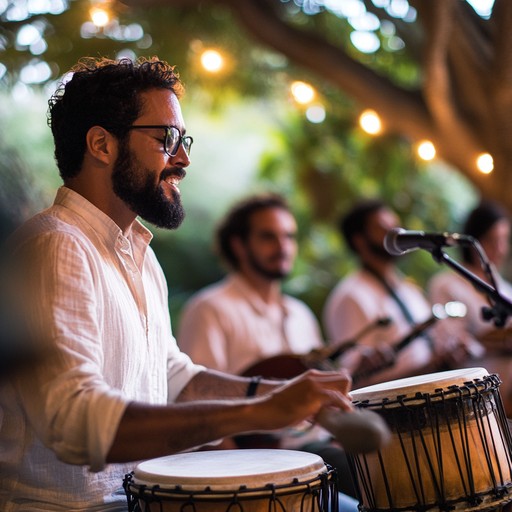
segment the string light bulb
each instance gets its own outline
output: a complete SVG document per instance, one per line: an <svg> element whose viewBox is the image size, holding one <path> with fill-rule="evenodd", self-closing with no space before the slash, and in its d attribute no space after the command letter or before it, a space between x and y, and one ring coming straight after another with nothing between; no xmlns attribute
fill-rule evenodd
<svg viewBox="0 0 512 512"><path fill-rule="evenodd" d="M291 84L290 89L293 97L297 103L304 105L310 104L314 100L316 96L316 92L314 88L309 84L305 82L300 81L296 81Z"/></svg>
<svg viewBox="0 0 512 512"><path fill-rule="evenodd" d="M371 135L375 135L379 134L382 130L382 123L380 118L378 114L374 110L368 109L361 113L359 119L359 123L362 129L367 133Z"/></svg>
<svg viewBox="0 0 512 512"><path fill-rule="evenodd" d="M210 49L203 51L200 58L201 64L205 70L211 73L217 73L221 71L224 67L225 62L223 57L219 51L213 49Z"/></svg>
<svg viewBox="0 0 512 512"><path fill-rule="evenodd" d="M482 153L477 157L476 164L479 171L484 174L490 174L494 169L494 165L492 156L488 153Z"/></svg>
<svg viewBox="0 0 512 512"><path fill-rule="evenodd" d="M434 145L431 141L427 140L423 140L418 144L417 149L417 154L422 160L429 161L434 159L436 155L436 150Z"/></svg>
<svg viewBox="0 0 512 512"><path fill-rule="evenodd" d="M95 5L90 8L89 13L92 22L95 26L100 28L105 26L109 23L110 19L110 14L107 8L99 5Z"/></svg>

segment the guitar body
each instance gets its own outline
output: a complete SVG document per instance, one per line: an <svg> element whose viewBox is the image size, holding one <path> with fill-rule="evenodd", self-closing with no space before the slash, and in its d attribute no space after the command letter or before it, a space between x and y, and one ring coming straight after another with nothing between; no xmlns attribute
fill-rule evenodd
<svg viewBox="0 0 512 512"><path fill-rule="evenodd" d="M240 374L243 376L261 376L267 379L289 379L297 376L309 369L303 360L304 356L289 354L281 354L257 362L249 367Z"/></svg>

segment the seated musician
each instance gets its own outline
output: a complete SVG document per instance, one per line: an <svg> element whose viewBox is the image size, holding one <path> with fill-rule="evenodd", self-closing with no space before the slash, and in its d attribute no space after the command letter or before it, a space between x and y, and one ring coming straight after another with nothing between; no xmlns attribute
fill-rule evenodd
<svg viewBox="0 0 512 512"><path fill-rule="evenodd" d="M499 273L502 269L509 252L511 225L509 215L499 204L489 201L483 201L468 213L461 232L472 237L479 241L488 259L497 282L498 290L506 297L512 300L512 285L504 279ZM492 322L484 320L482 313L482 308L490 305L484 294L475 289L469 281L448 268L434 275L429 284L429 293L432 301L443 301L456 300L465 303L468 309L468 314L461 321L469 332L478 338L483 337L495 328ZM484 271L479 256L473 248L464 246L461 250L462 262L465 267L479 278L490 284L489 277Z"/></svg>
<svg viewBox="0 0 512 512"><path fill-rule="evenodd" d="M283 197L273 194L263 194L246 198L235 205L222 221L216 233L217 249L231 271L222 281L209 286L194 295L184 308L177 337L180 348L195 361L210 368L240 374L256 363L280 354L305 354L324 346L319 325L312 311L301 301L283 293L281 289L282 280L291 272L297 250L297 226L295 218ZM277 445L282 448L312 451L320 455L325 461L338 468L338 473L347 474L345 456L324 429L316 427L306 432L290 431L280 436ZM269 367L262 372L268 377L280 378L282 369ZM339 486L344 492L353 493L348 477Z"/></svg>
<svg viewBox="0 0 512 512"><path fill-rule="evenodd" d="M419 324L428 320L432 313L431 305L419 287L401 274L396 265L396 257L389 254L383 246L384 237L389 230L399 226L398 216L379 199L366 199L358 202L342 217L340 224L340 231L348 246L356 256L359 268L339 282L329 295L324 307L323 316L325 332L330 340L356 337L365 327L375 323L378 318L389 318L390 325L370 330L358 340L357 349L347 350L339 359L339 363L348 368L354 367L361 356L362 346L382 359L382 367L366 372L353 373L353 388L463 365L474 352L479 353L481 349L474 340L460 337L440 322L423 335L415 337L401 350L396 352L397 345Z"/></svg>
<svg viewBox="0 0 512 512"><path fill-rule="evenodd" d="M491 306L486 296L474 288L470 282L451 269L446 269L434 275L429 284L429 293L432 301L446 301L455 300L463 302L467 307L467 314L464 318L457 320L459 332L465 332L479 340L486 347L486 355L480 360L479 365L485 367L490 373L497 373L502 381L501 392L507 415L512 416L512 380L511 376L512 362L512 323L510 319L503 327L495 327L492 319L484 319L483 308ZM512 284L505 280L500 274L509 253L511 223L509 215L501 205L491 201L482 201L468 213L461 232L478 240L490 264L498 290L505 297L512 301ZM481 263L478 253L471 247L461 247L461 262L465 268L487 283L492 284Z"/></svg>

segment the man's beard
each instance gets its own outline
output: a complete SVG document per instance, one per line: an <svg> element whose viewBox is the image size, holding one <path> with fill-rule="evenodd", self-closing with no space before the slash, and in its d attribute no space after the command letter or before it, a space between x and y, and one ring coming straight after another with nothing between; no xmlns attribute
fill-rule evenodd
<svg viewBox="0 0 512 512"><path fill-rule="evenodd" d="M374 242L366 238L366 243L368 248L374 256L378 257L383 261L390 262L395 261L397 257L395 255L391 255L384 247L382 243L380 244Z"/></svg>
<svg viewBox="0 0 512 512"><path fill-rule="evenodd" d="M167 198L162 188L154 184L154 174L145 169L131 152L125 143L120 142L120 151L112 173L113 192L127 204L132 211L146 221L160 228L175 229L180 226L185 216L184 210L181 201L180 195L172 190L172 201ZM163 172L161 178L164 179L173 173L184 177L185 171L180 168L175 168L170 171Z"/></svg>
<svg viewBox="0 0 512 512"><path fill-rule="evenodd" d="M266 267L259 262L252 251L248 250L248 262L252 269L256 272L261 276L268 279L273 280L282 280L288 276L290 272L285 270L272 270Z"/></svg>

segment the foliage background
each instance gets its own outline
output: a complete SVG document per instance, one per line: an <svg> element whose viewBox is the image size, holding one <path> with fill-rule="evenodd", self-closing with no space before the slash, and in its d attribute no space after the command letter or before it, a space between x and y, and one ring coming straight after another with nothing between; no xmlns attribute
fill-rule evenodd
<svg viewBox="0 0 512 512"><path fill-rule="evenodd" d="M406 229L457 230L465 213L477 201L479 194L457 171L440 161L428 163L417 161L411 141L392 133L373 138L361 131L356 121L360 108L341 91L247 38L224 9L199 6L196 10L165 7L151 8L138 22L151 37L150 43L120 41L104 36L81 38L76 33L87 18L88 1L76 0L61 15L45 18L53 30L47 30L45 60L53 63L55 79L82 55L157 55L178 65L188 91L182 103L189 134L194 136L192 163L181 189L188 215L182 227L173 233L156 230L153 245L169 281L171 314L176 325L182 305L193 292L221 277L224 272L212 250L212 233L218 220L232 202L249 193L261 190L273 190L286 194L298 218L300 231L300 253L293 275L285 282L285 290L305 300L319 317L327 294L337 281L353 269L356 263L335 230L338 218L359 196L381 196L398 212ZM0 160L1 200L5 226L49 204L60 182L53 162L51 134L46 124L46 101L55 86L53 79L40 84L25 85L17 81L15 61L22 50L6 45L0 59L13 72L4 76L0 96ZM308 122L303 109L290 99L289 83L297 78L315 85L328 114L323 124ZM405 84L417 81L419 71L404 53L382 51L372 55L358 55ZM402 271L423 286L438 268L428 253L418 251L400 260ZM209 46L222 47L230 58L225 73L215 76L204 74L197 61L201 50ZM311 19L301 15L297 22L317 24L350 48L349 27L322 14ZM1 22L2 33L18 30L11 23ZM119 13L119 22L129 22L129 11Z"/></svg>

